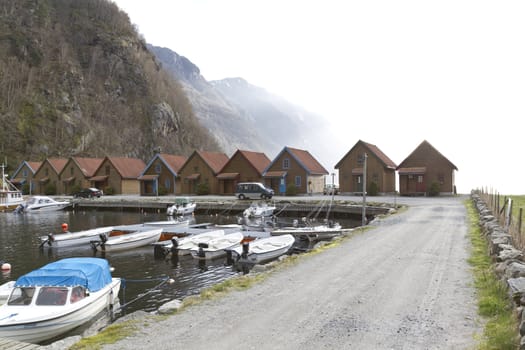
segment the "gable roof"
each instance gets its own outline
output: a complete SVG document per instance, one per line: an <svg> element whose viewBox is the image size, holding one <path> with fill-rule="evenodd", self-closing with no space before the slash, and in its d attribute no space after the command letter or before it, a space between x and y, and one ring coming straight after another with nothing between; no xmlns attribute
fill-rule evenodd
<svg viewBox="0 0 525 350"><path fill-rule="evenodd" d="M326 175L330 173L307 151L286 146L283 149L267 167L265 170L266 171L279 159L282 154L286 152L290 154L303 168L308 174L313 175Z"/></svg>
<svg viewBox="0 0 525 350"><path fill-rule="evenodd" d="M228 161L229 159L227 155L223 153L213 152L200 151L196 151L195 150L194 155L196 154L203 159L206 164L212 169L215 174L218 174L220 171Z"/></svg>
<svg viewBox="0 0 525 350"><path fill-rule="evenodd" d="M187 160L187 158L183 156L167 154L165 153L156 153L155 155L148 163L144 168L140 176L144 176L145 172L149 169L155 160L159 159L168 169L175 177Z"/></svg>
<svg viewBox="0 0 525 350"><path fill-rule="evenodd" d="M265 153L242 150L237 150L234 154L224 166L223 170L231 160L234 159L237 154L245 158L248 163L261 175L266 168L272 161L267 157Z"/></svg>
<svg viewBox="0 0 525 350"><path fill-rule="evenodd" d="M144 169L146 164L140 159L135 158L119 157L105 157L114 167L123 179L124 178L131 179L138 178ZM99 168L101 167L105 160L100 164Z"/></svg>
<svg viewBox="0 0 525 350"><path fill-rule="evenodd" d="M341 164L348 155L353 152L356 147L361 144L372 154L382 162L385 167L394 170L397 168L397 165L383 152L375 145L359 140L341 159L335 166L334 168L337 169L341 166Z"/></svg>
<svg viewBox="0 0 525 350"><path fill-rule="evenodd" d="M59 174L60 174L65 166L68 160L69 159L59 158L49 158L47 159L46 159L58 175Z"/></svg>
<svg viewBox="0 0 525 350"><path fill-rule="evenodd" d="M92 158L74 157L69 158L75 163L82 172L85 177L92 177L103 161L103 159L101 158Z"/></svg>
<svg viewBox="0 0 525 350"><path fill-rule="evenodd" d="M427 141L425 139L415 150L411 152L409 156L408 156L398 165L396 169L398 170L404 167L406 162L415 154L421 151L425 148L429 148L431 151L436 153L445 159L453 169L457 171L458 169L449 159L444 156Z"/></svg>
<svg viewBox="0 0 525 350"><path fill-rule="evenodd" d="M33 175L34 175L39 168L41 166L42 162L22 161L16 170L12 173L12 177L16 177L25 165L26 166L32 171Z"/></svg>

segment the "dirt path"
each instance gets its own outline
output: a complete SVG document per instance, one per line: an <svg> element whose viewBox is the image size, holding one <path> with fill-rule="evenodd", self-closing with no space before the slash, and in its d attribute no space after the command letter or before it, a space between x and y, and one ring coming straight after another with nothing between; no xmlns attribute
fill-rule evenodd
<svg viewBox="0 0 525 350"><path fill-rule="evenodd" d="M481 331L477 317L472 281L467 262L469 243L467 235L466 211L460 198L420 200L405 212L373 223L376 228L357 235L339 246L308 258L296 265L275 273L264 282L242 292L234 292L223 298L192 307L177 315L156 324L150 324L139 333L103 349L365 349L470 349L476 344L472 334Z"/></svg>

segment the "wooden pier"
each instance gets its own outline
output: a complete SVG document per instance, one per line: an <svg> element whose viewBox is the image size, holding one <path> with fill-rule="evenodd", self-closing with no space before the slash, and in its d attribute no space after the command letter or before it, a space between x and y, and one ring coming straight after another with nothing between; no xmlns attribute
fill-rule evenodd
<svg viewBox="0 0 525 350"><path fill-rule="evenodd" d="M280 216L291 217L313 216L312 213L322 218L329 211L331 217L338 219L345 218L360 218L362 214L362 205L333 202L332 206L325 202L321 203L313 201L298 201L284 200L282 201L271 201L276 207L275 214ZM72 210L87 210L91 209L148 212L156 212L161 213L166 211L167 206L173 204L173 200L169 200L161 197L146 197L114 198L108 196L97 199L84 199L74 201ZM203 214L236 215L240 214L250 205L252 201L244 201L235 199L231 200L212 200L200 199L197 197L194 199L197 204L195 214ZM366 214L369 218L388 213L391 208L384 206L366 206Z"/></svg>
<svg viewBox="0 0 525 350"><path fill-rule="evenodd" d="M0 349L5 350L25 350L38 349L42 347L36 344L20 342L15 340L3 338L0 338Z"/></svg>

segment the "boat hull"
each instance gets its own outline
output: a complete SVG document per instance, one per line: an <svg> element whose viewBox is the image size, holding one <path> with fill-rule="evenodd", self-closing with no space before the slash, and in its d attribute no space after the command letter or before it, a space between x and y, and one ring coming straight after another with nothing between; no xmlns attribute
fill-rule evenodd
<svg viewBox="0 0 525 350"><path fill-rule="evenodd" d="M242 246L232 250L232 258L240 263L245 263L258 264L267 262L287 253L291 249L296 239L291 235L282 235L284 236L264 238L250 243L247 256L243 256L243 251Z"/></svg>
<svg viewBox="0 0 525 350"><path fill-rule="evenodd" d="M121 282L120 278L113 278L111 283L99 291L91 293L89 296L73 305L69 308L62 308L59 306L40 306L41 312L38 312L26 306L12 307L7 308L6 305L0 307L0 338L7 338L19 341L33 343L38 343L55 338L68 332L92 320L98 315L113 306L118 299ZM56 312L49 312L53 309L58 309Z"/></svg>
<svg viewBox="0 0 525 350"><path fill-rule="evenodd" d="M101 234L102 234L108 237L110 233L113 229L113 227L101 227L103 228L98 228L82 231L71 233L64 233L56 235L51 236L41 236L40 238L42 246L53 247L58 248L65 247L84 246L89 247L90 243L93 239L99 238Z"/></svg>
<svg viewBox="0 0 525 350"><path fill-rule="evenodd" d="M163 230L162 228L157 229L128 234L120 236L115 237L111 237L106 241L96 247L97 250L104 252L111 252L132 249L152 244L158 241Z"/></svg>

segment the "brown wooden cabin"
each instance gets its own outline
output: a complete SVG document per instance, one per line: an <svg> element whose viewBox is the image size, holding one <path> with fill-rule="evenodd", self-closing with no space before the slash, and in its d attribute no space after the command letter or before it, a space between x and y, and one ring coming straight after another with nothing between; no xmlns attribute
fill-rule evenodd
<svg viewBox="0 0 525 350"><path fill-rule="evenodd" d="M13 173L10 182L14 185L20 190L25 190L24 186L27 185L27 194L33 194L36 184L34 180L34 176L36 172L39 168L43 162L22 161L18 167Z"/></svg>
<svg viewBox="0 0 525 350"><path fill-rule="evenodd" d="M91 179L95 172L102 162L103 158L70 157L64 167L60 174L60 185L58 193L67 194L71 194L77 190L83 188L91 187L90 177Z"/></svg>
<svg viewBox="0 0 525 350"><path fill-rule="evenodd" d="M439 194L456 194L454 170L458 171L458 168L429 143L425 140L404 160L401 163L397 168L399 176L399 187L400 195L426 195L430 194L432 185L436 184Z"/></svg>
<svg viewBox="0 0 525 350"><path fill-rule="evenodd" d="M140 194L140 182L138 179L145 167L145 163L141 159L120 157L105 157L95 172L93 177L89 179L91 183L91 187L95 187L103 190L105 194Z"/></svg>
<svg viewBox="0 0 525 350"><path fill-rule="evenodd" d="M184 164L180 170L179 175L181 179L181 194L196 194L199 185L202 184L207 186L210 194L219 194L219 181L217 176L228 160L228 156L223 153L200 151L194 151Z"/></svg>
<svg viewBox="0 0 525 350"><path fill-rule="evenodd" d="M38 169L35 173L33 178L36 186L34 188L33 194L58 194L61 188L60 183L60 174L68 160L61 158L48 158L44 160Z"/></svg>
<svg viewBox="0 0 525 350"><path fill-rule="evenodd" d="M179 171L187 160L187 158L183 156L160 153L156 153L152 159L148 163L139 177L141 183L140 190L142 195L159 195L159 191L161 194L172 195L181 194L181 179L179 175Z"/></svg>
<svg viewBox="0 0 525 350"><path fill-rule="evenodd" d="M393 193L395 191L396 171L396 164L383 152L375 145L359 140L343 157L335 166L339 173L339 188L341 193L351 193L355 194L363 192L364 160L364 156L366 153L366 159L367 171L366 175L367 191L370 192L370 187L374 182L377 186L379 194Z"/></svg>
<svg viewBox="0 0 525 350"><path fill-rule="evenodd" d="M325 179L325 175L328 175L328 171L306 150L297 149L286 146L275 158L265 170L263 174L266 186L272 188L276 194L284 195L288 186L295 186L297 190L297 194L318 193L322 193L324 188Z"/></svg>
<svg viewBox="0 0 525 350"><path fill-rule="evenodd" d="M271 161L264 153L241 150L237 150L224 166L221 171L217 176L219 183L219 194L234 194L237 182L264 182L262 173Z"/></svg>

